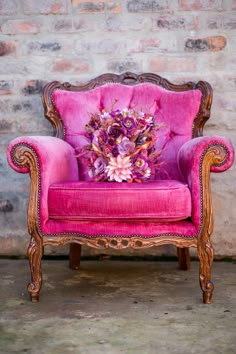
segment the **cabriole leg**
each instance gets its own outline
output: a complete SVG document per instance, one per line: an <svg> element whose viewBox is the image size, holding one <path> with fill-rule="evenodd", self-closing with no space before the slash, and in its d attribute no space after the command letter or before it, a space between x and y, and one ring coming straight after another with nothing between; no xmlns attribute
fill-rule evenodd
<svg viewBox="0 0 236 354"><path fill-rule="evenodd" d="M28 249L28 257L30 266L31 274L31 283L29 283L28 287L28 291L30 294L32 303L33 302L38 302L39 300L39 294L41 287L42 281L41 262L43 251L42 242L38 237L37 241L32 235Z"/></svg>
<svg viewBox="0 0 236 354"><path fill-rule="evenodd" d="M214 286L211 280L211 270L213 261L214 253L212 245L210 240L209 237L207 241L202 241L200 240L198 244L198 254L200 262L199 276L200 284L203 294L203 303L207 304L211 303Z"/></svg>

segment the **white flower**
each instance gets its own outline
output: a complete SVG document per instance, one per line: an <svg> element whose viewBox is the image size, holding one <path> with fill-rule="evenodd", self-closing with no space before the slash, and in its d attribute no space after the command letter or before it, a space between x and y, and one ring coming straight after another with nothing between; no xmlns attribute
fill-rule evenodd
<svg viewBox="0 0 236 354"><path fill-rule="evenodd" d="M145 170L144 177L148 179L149 179L151 175L151 170L152 169L148 168Z"/></svg>
<svg viewBox="0 0 236 354"><path fill-rule="evenodd" d="M131 178L132 172L132 164L129 156L125 157L121 157L119 154L118 157L112 157L110 158L108 166L106 168L106 172L108 176L110 181L114 181L119 182L125 181Z"/></svg>
<svg viewBox="0 0 236 354"><path fill-rule="evenodd" d="M94 177L94 173L92 169L89 169L88 172L89 177L92 178Z"/></svg>
<svg viewBox="0 0 236 354"><path fill-rule="evenodd" d="M129 112L128 108L124 108L122 111L123 114L127 114Z"/></svg>
<svg viewBox="0 0 236 354"><path fill-rule="evenodd" d="M153 116L149 115L151 116L146 116L145 119L146 122L150 124L151 123L153 122Z"/></svg>
<svg viewBox="0 0 236 354"><path fill-rule="evenodd" d="M107 112L104 112L100 115L102 119L107 118L111 117L109 116L111 115Z"/></svg>

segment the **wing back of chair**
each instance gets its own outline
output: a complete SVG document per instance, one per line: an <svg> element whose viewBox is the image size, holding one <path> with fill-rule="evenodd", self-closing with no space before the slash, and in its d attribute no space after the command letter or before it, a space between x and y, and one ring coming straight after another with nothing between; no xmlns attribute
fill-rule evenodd
<svg viewBox="0 0 236 354"><path fill-rule="evenodd" d="M138 75L130 73L126 73L122 75L105 74L93 80L86 85L76 86L54 82L46 86L43 97L43 101L45 109L45 115L52 123L56 130L56 135L67 141L75 148L79 148L88 143L84 135L84 127L89 120L91 115L104 109L109 111L117 109L129 108L146 113L151 113L155 118L155 122L161 125L156 148L162 151L160 161L163 167L158 177L159 179L167 178L181 180L182 177L178 169L176 156L180 148L184 143L192 138L202 135L203 126L210 115L210 111L212 92L210 85L205 82L200 82L196 84L190 82L183 85L175 85L154 74L146 74ZM80 180L88 180L89 178L85 166L80 163Z"/></svg>

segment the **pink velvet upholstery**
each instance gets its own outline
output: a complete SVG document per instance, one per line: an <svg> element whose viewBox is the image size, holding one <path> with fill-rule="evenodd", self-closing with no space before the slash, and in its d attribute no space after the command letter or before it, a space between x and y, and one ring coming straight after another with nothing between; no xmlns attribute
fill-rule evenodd
<svg viewBox="0 0 236 354"><path fill-rule="evenodd" d="M194 119L198 112L202 93L198 90L179 92L172 92L150 83L145 83L134 86L127 86L119 84L108 84L86 92L69 92L62 90L54 90L53 99L56 107L65 124L65 140L74 147L80 147L88 143L84 137L84 126L88 121L92 113L99 112L104 108L109 110L113 107L115 109L132 108L153 114L157 123L164 123L164 127L160 131L160 137L157 143L157 149L163 148L162 156L160 160L163 164L162 172L159 177L161 179L172 178L170 179L181 180L181 175L179 172L177 164L177 154L180 147L192 137L192 124ZM89 178L85 167L81 163L80 168L80 180L88 180Z"/></svg>
<svg viewBox="0 0 236 354"><path fill-rule="evenodd" d="M222 137L218 136L213 136L209 137L199 137L191 140L187 142L183 145L179 151L177 159L179 168L183 175L185 180L189 187L191 192L192 202L192 221L199 229L201 221L201 196L201 185L200 181L201 179L200 172L201 160L204 154L209 147L218 145L226 148L228 153L228 158L222 166L218 167L212 167L212 172L222 172L226 170L233 164L234 158L234 150L232 144L226 139Z"/></svg>
<svg viewBox="0 0 236 354"><path fill-rule="evenodd" d="M78 180L78 168L74 150L69 144L62 140L54 137L33 136L29 137L22 137L14 139L10 144L8 150L8 161L12 168L21 173L29 173L29 168L19 168L12 159L12 153L17 146L27 146L34 152L38 163L40 175L40 205L39 210L40 224L43 231L48 219L48 189L51 184L66 181Z"/></svg>
<svg viewBox="0 0 236 354"><path fill-rule="evenodd" d="M121 220L152 219L156 221L174 221L186 219L191 216L191 199L190 192L187 185L174 180L165 180L141 184L136 183L96 182L67 182L54 184L50 186L48 196L48 201L49 219L62 220Z"/></svg>

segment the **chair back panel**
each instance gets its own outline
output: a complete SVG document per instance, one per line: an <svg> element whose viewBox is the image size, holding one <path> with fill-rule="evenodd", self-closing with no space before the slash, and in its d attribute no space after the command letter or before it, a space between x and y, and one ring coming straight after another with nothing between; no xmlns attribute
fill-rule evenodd
<svg viewBox="0 0 236 354"><path fill-rule="evenodd" d="M84 127L89 120L92 114L100 112L104 109L110 111L116 109L131 108L137 111L141 111L145 113L151 113L155 118L155 122L162 125L160 129L156 148L161 151L160 163L162 167L158 179L164 179L168 178L178 180L182 180L177 164L177 155L180 148L185 142L194 137L202 135L202 131L205 121L209 118L212 93L210 85L204 82L199 82L198 84L190 83L182 85L174 85L154 74L142 74L143 76L130 73L126 73L122 75L107 74L93 80L86 85L80 86L73 86L69 84L63 84L56 82L47 85L44 91L43 100L45 108L45 115L52 123L56 129L58 136L64 139L75 148L79 148L88 143L85 137ZM85 166L80 164L80 180L89 180L88 174Z"/></svg>

